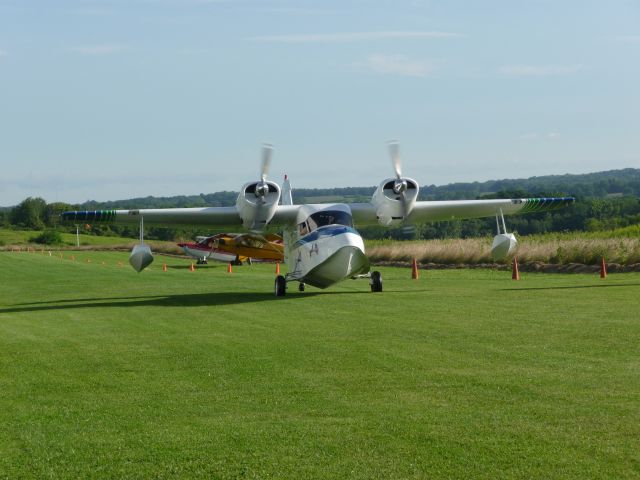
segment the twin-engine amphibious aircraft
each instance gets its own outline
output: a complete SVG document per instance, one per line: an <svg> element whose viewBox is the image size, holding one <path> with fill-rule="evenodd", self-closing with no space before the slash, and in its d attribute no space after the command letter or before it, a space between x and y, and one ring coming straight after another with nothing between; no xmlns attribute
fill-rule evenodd
<svg viewBox="0 0 640 480"><path fill-rule="evenodd" d="M553 210L573 204L574 198L542 198L442 201L418 201L419 186L416 181L402 175L398 144L392 141L389 146L395 177L382 180L368 203L346 203L293 205L290 183L286 176L282 187L266 179L273 150L271 145L264 145L262 152L262 172L259 180L247 183L241 189L234 207L220 207L79 211L62 213L63 220L77 222L106 222L140 224L140 244L135 246L129 261L138 272L153 262L152 250L143 241L144 223L171 225L180 224L201 225L207 227L243 227L256 236L263 235L267 227L282 230L284 241L284 257L289 273L277 276L275 282L275 296L284 296L288 282L299 282L299 290L303 291L306 284L323 289L343 280L353 278L368 278L372 292L382 292L382 278L378 271L371 272L362 237L355 229L354 225L380 224L388 227L417 223L496 216L498 234L494 239L492 251L496 257L504 257L514 250L517 242L514 235L506 231L503 215Z"/></svg>

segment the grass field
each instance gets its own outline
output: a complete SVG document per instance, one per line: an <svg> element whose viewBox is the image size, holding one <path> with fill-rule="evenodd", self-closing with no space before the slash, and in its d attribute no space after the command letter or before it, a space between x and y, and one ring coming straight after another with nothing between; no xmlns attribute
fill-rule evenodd
<svg viewBox="0 0 640 480"><path fill-rule="evenodd" d="M579 263L589 265L597 265L603 256L608 263L630 265L640 263L640 226L635 225L610 231L585 232L551 233L536 235L518 236L519 245L515 253L521 263L537 262L559 264ZM463 238L410 241L384 240L369 240L365 242L369 257L375 262L396 261L406 262L416 258L420 263L455 264L472 264L495 263L491 253L492 237ZM80 242L84 249L129 249L139 240L129 238L87 235L80 235ZM30 244L30 248L40 249L44 247L29 242L42 232L35 231L23 231L0 229L0 250L11 251L14 247L23 248ZM182 250L173 242L148 240L154 251L173 254L182 254ZM75 234L63 233L64 249L74 248L76 240ZM502 260L505 264L511 260Z"/></svg>
<svg viewBox="0 0 640 480"><path fill-rule="evenodd" d="M48 249L71 249L75 248L77 239L75 233L60 233L64 243L62 245L48 246L35 244L33 239L42 233L42 231L16 230L0 228L0 250L4 250L11 251L15 246L23 249L27 247L39 250L43 248ZM138 243L138 239L108 236L103 236L80 234L79 237L81 249L111 249L116 248L131 249L134 244ZM144 240L156 251L160 250L166 253L182 253L181 249L177 247L176 242L149 240Z"/></svg>
<svg viewBox="0 0 640 480"><path fill-rule="evenodd" d="M455 270L422 272L421 280L411 281L409 269L382 269L385 292L373 295L365 281L349 281L326 291L292 289L283 300L271 296L274 265L237 267L228 275L225 265L213 264L190 273L184 260L158 257L150 270L137 275L127 264L127 252L76 252L74 261L45 254L0 252L0 478L21 478L636 478L640 477L640 274L598 275L525 274L520 282L511 281L509 272Z"/></svg>
<svg viewBox="0 0 640 480"><path fill-rule="evenodd" d="M550 233L534 235L517 236L518 246L515 254L520 262L538 262L560 264L576 263L596 265L603 256L608 262L630 265L640 263L640 226L635 225L611 231L589 232ZM477 237L464 239L460 238L413 241L375 240L367 242L367 251L373 261L409 261L414 258L423 263L462 264L494 263L491 253L492 237Z"/></svg>

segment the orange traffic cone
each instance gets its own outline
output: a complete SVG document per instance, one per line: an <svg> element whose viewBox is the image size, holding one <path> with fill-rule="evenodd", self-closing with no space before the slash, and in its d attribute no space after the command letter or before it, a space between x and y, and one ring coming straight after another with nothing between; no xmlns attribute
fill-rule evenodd
<svg viewBox="0 0 640 480"><path fill-rule="evenodd" d="M278 262L276 262L276 266L275 273L276 275L280 275L280 263Z"/></svg>
<svg viewBox="0 0 640 480"><path fill-rule="evenodd" d="M167 267L166 263L163 263L162 271L165 272L167 272Z"/></svg>
<svg viewBox="0 0 640 480"><path fill-rule="evenodd" d="M607 273L605 260L603 256L601 259L600 274L600 278L605 278L607 277Z"/></svg>
<svg viewBox="0 0 640 480"><path fill-rule="evenodd" d="M517 259L515 256L513 260L512 276L512 280L520 280L520 276L519 271Z"/></svg>
<svg viewBox="0 0 640 480"><path fill-rule="evenodd" d="M232 273L232 266L231 262L228 262L227 273Z"/></svg>
<svg viewBox="0 0 640 480"><path fill-rule="evenodd" d="M193 272L195 271L195 267L193 263L191 263L189 269L192 273Z"/></svg>
<svg viewBox="0 0 640 480"><path fill-rule="evenodd" d="M415 257L414 256L412 263L412 273L411 278L415 280L419 279L419 274L418 270L417 261Z"/></svg>

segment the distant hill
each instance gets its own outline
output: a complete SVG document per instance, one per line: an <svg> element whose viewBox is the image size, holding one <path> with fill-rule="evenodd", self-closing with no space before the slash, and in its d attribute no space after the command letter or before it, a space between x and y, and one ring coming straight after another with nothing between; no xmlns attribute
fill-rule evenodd
<svg viewBox="0 0 640 480"><path fill-rule="evenodd" d="M574 175L570 174L533 177L525 179L506 179L467 183L455 183L442 186L430 185L421 187L420 198L430 200L471 199L494 196L502 192L518 195L569 195L584 198L603 198L623 195L640 196L640 169L624 169ZM221 206L230 206L235 204L237 192L224 191L215 193L185 196L159 197L152 196L105 202L88 201L80 205L81 209L150 208ZM368 201L375 189L374 185L369 187L351 187L316 189L293 189L294 203L348 202L347 203Z"/></svg>
<svg viewBox="0 0 640 480"><path fill-rule="evenodd" d="M457 183L441 186L432 185L423 188L422 192L425 199L472 199L491 193L496 193L502 191L520 191L532 194L559 195L568 195L586 198L602 198L615 195L629 195L640 196L640 169L627 168L629 169L615 170L575 175L569 174L534 177L523 179L490 180L485 182Z"/></svg>

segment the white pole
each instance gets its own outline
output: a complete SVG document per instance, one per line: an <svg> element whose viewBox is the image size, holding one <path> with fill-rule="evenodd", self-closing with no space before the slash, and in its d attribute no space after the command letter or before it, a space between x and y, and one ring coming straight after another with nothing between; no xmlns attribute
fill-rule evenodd
<svg viewBox="0 0 640 480"><path fill-rule="evenodd" d="M79 225L76 224L76 246L78 247L80 246L79 237Z"/></svg>

